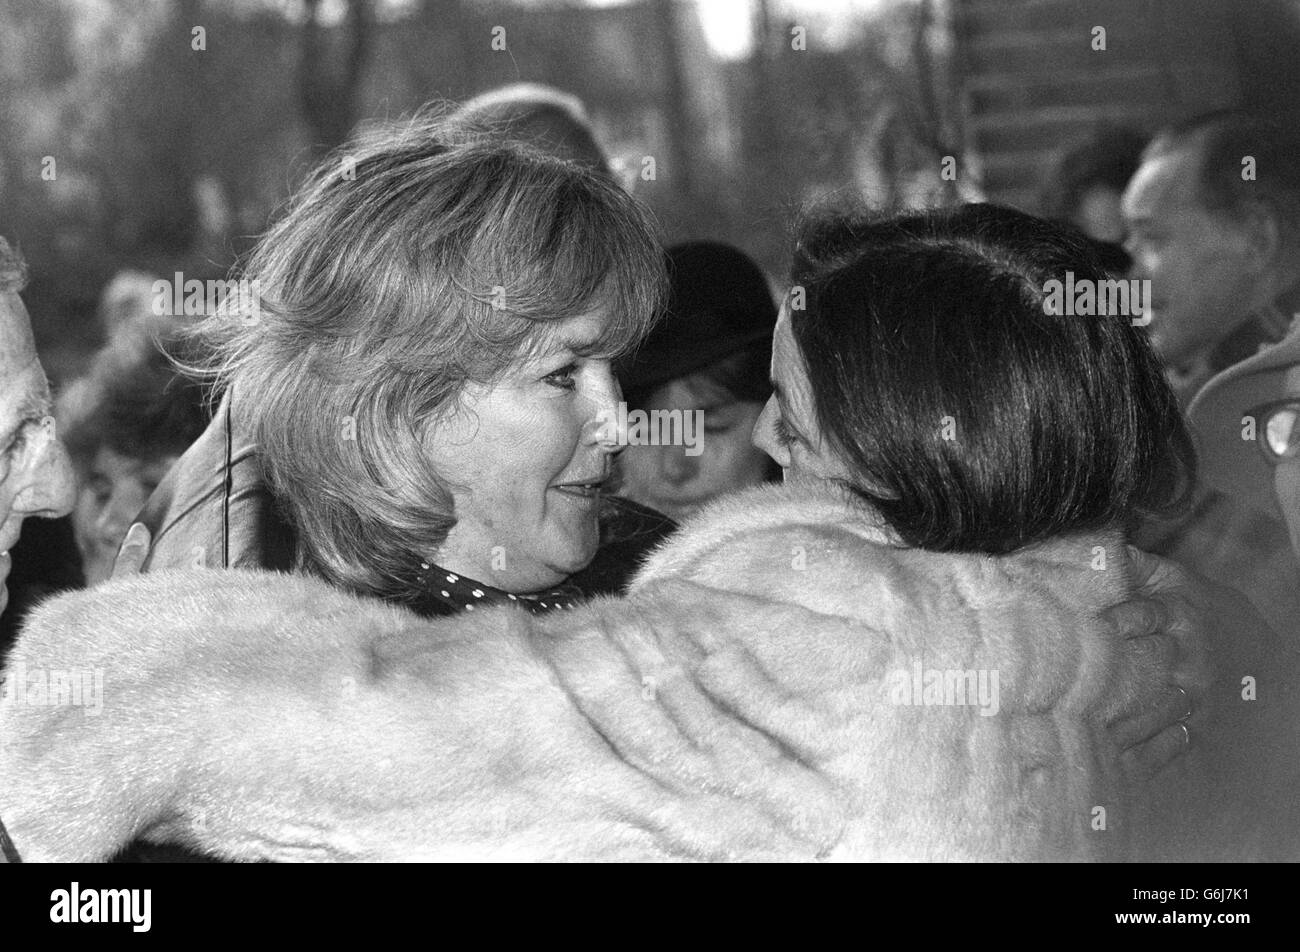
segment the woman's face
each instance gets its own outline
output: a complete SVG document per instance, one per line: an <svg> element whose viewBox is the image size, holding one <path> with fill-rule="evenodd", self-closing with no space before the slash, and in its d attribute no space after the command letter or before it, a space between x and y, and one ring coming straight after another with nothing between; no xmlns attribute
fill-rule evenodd
<svg viewBox="0 0 1300 952"><path fill-rule="evenodd" d="M774 385L774 393L764 408L753 430L753 443L781 466L785 481L822 481L847 477L847 470L823 438L816 421L811 383L791 331L789 309L783 306L774 333L771 377Z"/></svg>
<svg viewBox="0 0 1300 952"><path fill-rule="evenodd" d="M73 526L88 586L97 584L111 575L118 548L132 522L177 458L172 455L139 459L119 454L107 446L101 446L96 452L85 480L80 489L72 515Z"/></svg>
<svg viewBox="0 0 1300 952"><path fill-rule="evenodd" d="M598 545L597 517L601 492L609 478L616 442L603 442L602 422L613 418L621 394L609 360L590 353L606 321L605 312L599 311L557 322L554 343L544 355L518 363L497 384L467 386L456 411L430 429L425 442L434 464L452 491L457 521L434 558L441 567L511 592L525 593L551 586L589 564Z"/></svg>
<svg viewBox="0 0 1300 952"><path fill-rule="evenodd" d="M1075 224L1089 236L1100 241L1122 244L1126 237L1126 228L1122 213L1122 194L1117 190L1105 185L1095 185L1081 196L1073 219Z"/></svg>
<svg viewBox="0 0 1300 952"><path fill-rule="evenodd" d="M629 445L619 459L620 495L647 506L680 521L716 497L763 482L769 463L767 457L753 446L750 436L763 406L760 402L737 400L701 373L674 380L654 391L643 410L652 415L656 411L681 410L684 414L702 412L703 428L698 447L679 445Z"/></svg>

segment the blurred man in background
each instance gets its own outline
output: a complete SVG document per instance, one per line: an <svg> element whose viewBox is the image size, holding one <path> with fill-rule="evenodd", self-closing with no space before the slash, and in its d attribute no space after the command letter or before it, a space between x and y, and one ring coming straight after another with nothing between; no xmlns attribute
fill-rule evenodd
<svg viewBox="0 0 1300 952"><path fill-rule="evenodd" d="M1143 153L1143 162L1124 193L1123 208L1133 266L1130 277L1151 280L1151 333L1184 408L1212 376L1254 354L1263 345L1279 341L1287 329L1300 276L1300 146L1294 135L1261 118L1235 111L1206 114L1159 133Z"/></svg>
<svg viewBox="0 0 1300 952"><path fill-rule="evenodd" d="M1205 115L1156 135L1123 199L1130 235L1127 246L1134 259L1132 277L1151 280L1151 332L1184 409L1211 379L1283 337L1290 322L1300 275L1300 148L1293 135L1263 119L1234 111ZM1181 562L1200 574L1245 593L1280 633L1296 633L1300 620L1300 567L1276 505L1254 506L1221 474L1215 479L1199 478L1188 514L1178 520L1148 520L1136 534L1135 545ZM1235 458L1243 467L1256 465L1254 443L1244 443ZM1194 426L1202 461L1214 455Z"/></svg>
<svg viewBox="0 0 1300 952"><path fill-rule="evenodd" d="M49 387L36 351L29 317L20 295L26 281L26 268L21 256L0 237L0 613L8 605L8 579L12 563L9 551L19 538L24 520L31 516L51 518L67 514L73 503L73 476L66 451L58 441L54 429Z"/></svg>

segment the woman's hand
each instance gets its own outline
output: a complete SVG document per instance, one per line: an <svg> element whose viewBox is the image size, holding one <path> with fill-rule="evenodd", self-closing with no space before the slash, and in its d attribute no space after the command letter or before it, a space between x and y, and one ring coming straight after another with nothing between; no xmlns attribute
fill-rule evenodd
<svg viewBox="0 0 1300 952"><path fill-rule="evenodd" d="M1111 735L1121 749L1125 770L1136 780L1150 779L1188 750L1211 678L1208 614L1211 606L1193 577L1174 562L1128 547L1134 571L1135 597L1108 610L1103 616L1124 640L1124 649L1133 659L1167 673L1168 683L1155 695L1133 697L1110 724Z"/></svg>

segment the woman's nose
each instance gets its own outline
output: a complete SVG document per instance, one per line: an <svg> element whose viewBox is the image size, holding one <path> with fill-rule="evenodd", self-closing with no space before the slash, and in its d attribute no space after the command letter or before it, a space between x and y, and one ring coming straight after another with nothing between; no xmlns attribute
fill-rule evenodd
<svg viewBox="0 0 1300 952"><path fill-rule="evenodd" d="M139 507L127 501L122 492L114 492L100 513L95 525L96 533L102 541L119 542L123 537Z"/></svg>
<svg viewBox="0 0 1300 952"><path fill-rule="evenodd" d="M789 468L789 456L788 449L780 444L775 437L775 421L778 410L775 396L771 396L765 405L754 426L751 439L752 444L770 457L783 468Z"/></svg>
<svg viewBox="0 0 1300 952"><path fill-rule="evenodd" d="M616 454L622 451L626 443L625 433L626 417L620 413L622 395L620 386L611 369L597 376L596 381L588 392L589 414L583 426L583 441L589 444L594 444L608 453Z"/></svg>

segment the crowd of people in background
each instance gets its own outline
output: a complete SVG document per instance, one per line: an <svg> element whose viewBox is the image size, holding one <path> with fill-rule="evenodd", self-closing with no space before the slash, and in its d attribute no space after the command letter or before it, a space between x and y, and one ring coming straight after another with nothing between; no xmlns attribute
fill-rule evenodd
<svg viewBox="0 0 1300 952"><path fill-rule="evenodd" d="M1262 117L1228 111L1198 116L1147 137L1133 129L1106 125L1060 153L1041 189L1040 213L1071 224L1092 238L1113 274L1152 282L1150 334L1185 410L1199 393L1216 394L1215 378L1282 340L1291 325L1300 277L1300 165L1291 135ZM99 318L108 339L82 377L63 388L55 418L74 459L78 488L76 508L68 520L32 524L18 546L2 630L11 638L23 613L49 592L105 580L126 530L169 468L207 425L201 388L172 365L181 337L175 318L155 316L151 276L125 271L104 292ZM770 393L767 376L778 283L738 249L708 242L684 242L666 251L673 286L665 321L618 370L629 409L705 411L708 436L699 455L687 455L681 446L629 445L618 460L620 494L677 520L724 493L780 477L770 460L751 446L748 435ZM1231 460L1247 471L1260 459L1281 466L1293 452L1285 414L1273 417L1258 440L1223 441L1241 422L1217 421L1216 441L1202 443L1200 454L1220 459L1213 485L1203 477L1189 509L1177 518L1149 521L1137 529L1136 543L1242 591L1282 630L1297 619L1295 536L1300 536L1300 518L1274 506L1275 498L1242 493ZM497 130L612 176L611 168L576 97L533 83L483 93L455 110L450 121L466 128ZM1242 176L1244 155L1253 156L1258 174ZM1266 448L1279 439L1281 453Z"/></svg>
<svg viewBox="0 0 1300 952"><path fill-rule="evenodd" d="M4 278L5 437L15 435L0 497L10 567L2 633L8 648L26 617L55 593L107 582L133 522L150 533L141 569L263 567L301 572L348 591L388 599L434 620L512 602L538 614L625 592L653 548L736 492L819 478L845 484L870 505L893 543L938 553L1011 554L1068 532L1122 523L1132 545L1191 573L1197 598L1213 612L1240 593L1288 652L1300 635L1300 321L1300 139L1264 117L1233 111L1200 115L1147 136L1110 126L1063 152L1042 192L1041 219L985 205L919 215L825 216L804 230L793 275L768 275L739 249L685 234L658 239L624 194L576 98L531 84L483 94L443 118L450 151L421 158L449 169L419 196L446 219L425 246L448 256L441 276L363 258L387 239L368 233L331 236L321 251L393 272L370 296L388 345L365 356L337 345L357 316L329 310L330 341L307 339L294 314L324 307L311 284L337 278L311 247L337 214L328 174L314 181L250 264L275 285L284 313L261 343L155 313L152 275L125 273L106 290L100 312L106 343L56 398L10 385L35 365L15 254ZM461 289L480 264L450 257L481 210L533 256L492 259L534 286L513 307L566 314L567 357L546 363L550 339L495 338L489 322L433 331L399 297L411 288ZM1079 274L1150 281L1149 311L1114 337L1043 338L1033 354L1014 349L1037 332L1000 289L1073 261ZM593 436L543 401L529 414L527 373L609 409L703 416L699 447ZM432 398L411 392L420 370L402 363L405 350L440 353L475 406L473 426L448 417L436 434L440 484L411 492L426 477L390 432L437 411ZM350 471L321 462L346 417L368 438L393 440ZM1042 401L1043 447L1004 446L973 414L997 414L1008 438L1021 430L1016 400ZM526 534L535 514L518 495L540 465L560 501L542 543ZM359 154L374 187L409 168L421 146L408 140ZM435 510L466 572L420 558L417 521ZM529 195L549 195L571 229L600 229L611 245L595 250L547 227ZM980 433L978 447L917 449L951 414L954 433ZM343 391L369 417L310 415ZM1026 392L993 393L999 370L1019 362ZM958 316L967 312L1005 321L998 343ZM551 165L492 150L508 139L552 157ZM381 206L385 229L413 227L400 210ZM612 347L621 354L606 371L584 361ZM960 299L925 285L935 275L963 290ZM854 301L868 301L870 327L851 322ZM786 278L818 298L792 306ZM1164 375L1147 375L1147 335ZM418 402L406 418L393 409L399 399ZM490 454L513 446L510 464ZM759 573L774 593L784 583Z"/></svg>

